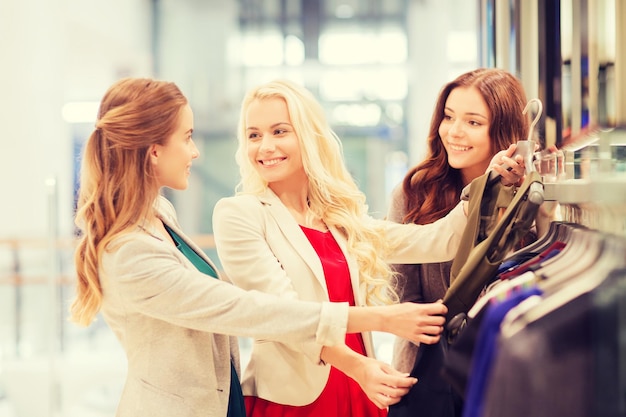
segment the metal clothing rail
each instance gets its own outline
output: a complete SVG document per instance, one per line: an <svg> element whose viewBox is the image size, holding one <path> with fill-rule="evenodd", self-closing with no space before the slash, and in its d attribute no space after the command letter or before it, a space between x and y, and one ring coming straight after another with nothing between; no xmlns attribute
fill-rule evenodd
<svg viewBox="0 0 626 417"><path fill-rule="evenodd" d="M555 183L544 183L544 199L547 201L556 201L562 204L581 204L585 203L610 204L626 204L626 176L618 176L614 177L609 177L589 179L575 179L565 180Z"/></svg>
<svg viewBox="0 0 626 417"><path fill-rule="evenodd" d="M563 221L580 224L607 233L626 236L626 172L623 168L626 164L623 147L626 147L626 127L619 127L610 129L591 129L565 149L565 166L578 168L583 178L573 178L574 169L567 170L565 178L552 182L544 182L544 200L558 202ZM577 162L573 159L576 151L582 156Z"/></svg>

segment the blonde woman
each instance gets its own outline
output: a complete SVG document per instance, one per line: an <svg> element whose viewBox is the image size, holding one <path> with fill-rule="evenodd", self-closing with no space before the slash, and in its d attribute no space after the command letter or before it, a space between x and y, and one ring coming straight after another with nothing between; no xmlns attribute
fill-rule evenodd
<svg viewBox="0 0 626 417"><path fill-rule="evenodd" d="M397 298L390 288L391 269L387 263L441 262L453 258L466 222L462 202L445 218L431 225L403 225L369 218L364 194L359 190L344 163L340 142L329 126L320 105L308 90L289 81L279 80L252 89L243 100L238 131L239 144L236 156L241 175L238 195L220 200L215 207L213 225L218 253L227 277L240 288L278 295L282 299L347 302L355 306L393 303ZM386 407L399 401L404 392L397 390L394 378L407 378L388 365L375 360L370 332L346 335L345 345L325 348L320 358L333 366L318 367L301 350L298 344L288 340L272 341L255 337L251 358L242 382L248 417L281 416L369 417L386 415ZM509 157L512 151L497 155L497 162L505 161L515 168L510 172L495 168L512 183L518 181L524 168ZM435 343L439 337L438 333L423 335L421 343ZM430 303L421 306L435 309L441 303Z"/></svg>

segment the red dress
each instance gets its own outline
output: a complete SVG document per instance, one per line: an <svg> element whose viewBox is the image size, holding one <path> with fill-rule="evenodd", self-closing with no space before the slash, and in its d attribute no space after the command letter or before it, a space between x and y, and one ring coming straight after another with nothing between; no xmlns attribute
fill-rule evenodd
<svg viewBox="0 0 626 417"><path fill-rule="evenodd" d="M318 398L313 403L303 406L295 406L278 404L258 397L246 396L245 403L248 417L387 417L387 411L379 408L371 402L357 382L331 366L329 378L325 387ZM347 262L340 248L330 232L322 232L301 226L302 229L320 258L326 279L330 301L348 302L352 307L355 303ZM365 348L361 334L346 334L346 345L358 353L365 355Z"/></svg>

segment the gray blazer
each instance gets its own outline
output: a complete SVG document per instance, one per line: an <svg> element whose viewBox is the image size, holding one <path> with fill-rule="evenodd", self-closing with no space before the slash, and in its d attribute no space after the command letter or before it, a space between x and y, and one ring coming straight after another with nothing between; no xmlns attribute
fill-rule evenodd
<svg viewBox="0 0 626 417"><path fill-rule="evenodd" d="M242 195L222 199L214 206L213 227L218 253L226 275L239 287L279 295L283 300L296 299L312 301L328 301L328 292L321 262L312 246L289 211L269 188L262 196ZM255 337L250 361L245 371L242 383L244 394L257 396L277 403L298 406L309 404L319 396L328 379L329 367L318 366L317 359L319 354L311 356L301 352L299 346L286 339L277 342ZM428 226L404 225L367 218L385 230L387 238L400 243L400 247L388 261L400 263L417 262L436 262L453 259L466 223L466 218L460 206L445 219ZM330 231L341 248L348 263L356 305L365 305L364 295L361 290L357 261L347 252L346 239L336 230L331 227ZM373 356L374 352L370 333L364 333L363 337L368 355Z"/></svg>
<svg viewBox="0 0 626 417"><path fill-rule="evenodd" d="M450 269L452 264L452 260L444 262L434 263L400 264L392 265L398 274L395 288L402 302L430 303L444 298L446 292L450 285ZM394 340L392 365L398 370L404 372L411 372L417 357L418 345L409 340L397 337ZM404 223L403 219L407 211L406 200L401 184L393 190L391 203L386 218L397 223Z"/></svg>
<svg viewBox="0 0 626 417"><path fill-rule="evenodd" d="M297 345L311 356L320 351L322 344L332 345L343 342L347 325L347 304L295 302L256 292L246 292L228 283L200 273L182 253L164 240L164 236L138 228L112 242L103 256L100 268L100 279L103 291L102 314L126 352L128 363L127 377L116 415L120 417L148 416L153 417L226 417L230 387L230 364L232 360L239 372L237 339L226 335L279 339ZM213 265L200 248L190 241L180 229L172 205L161 196L156 203L159 217L178 234L208 262Z"/></svg>

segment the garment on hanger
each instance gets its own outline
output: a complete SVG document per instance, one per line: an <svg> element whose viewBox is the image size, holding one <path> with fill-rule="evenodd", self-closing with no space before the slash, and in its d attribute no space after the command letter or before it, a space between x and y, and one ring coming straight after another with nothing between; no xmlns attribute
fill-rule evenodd
<svg viewBox="0 0 626 417"><path fill-rule="evenodd" d="M463 417L480 417L483 413L483 401L485 388L488 383L493 361L497 354L497 345L496 341L499 331L500 325L506 314L514 307L529 297L542 294L536 286L528 289L523 289L515 290L504 300L491 303L487 308L477 338L477 342L473 358L469 375L469 383L465 398L465 405L463 413Z"/></svg>
<svg viewBox="0 0 626 417"><path fill-rule="evenodd" d="M482 226L466 228L467 233L462 236L462 248L471 247L465 258L464 253L458 253L453 262L451 273L451 284L443 300L448 309L447 317L448 321L458 314L467 312L477 299L485 285L492 279L504 259L531 228L537 213L539 206L536 199L531 198L530 193L535 192L533 185L542 183L539 175L536 171L532 171L526 175L524 182L517 190L513 199L491 230L484 236L473 234L482 228L486 230L491 228ZM486 181L480 177L472 185L470 192L470 203L474 197L480 201L484 199L483 192ZM485 221L483 217L477 221L472 217L472 223L492 225L494 221ZM467 215L476 216L475 212Z"/></svg>
<svg viewBox="0 0 626 417"><path fill-rule="evenodd" d="M625 350L618 337L626 328L626 239L574 226L562 225L571 228L566 244L567 251L543 262L545 267L527 271L516 277L495 282L468 314L470 318L467 326L445 356L444 378L465 393L465 416L545 417L549 416L588 417L626 415L626 400L623 396L626 379ZM534 284L539 292L507 311L499 327L491 327L492 351L485 349L484 325L491 300L516 302L509 297L516 292L508 290ZM488 361L484 361L485 352L491 353Z"/></svg>
<svg viewBox="0 0 626 417"><path fill-rule="evenodd" d="M562 178L563 183L546 184L546 197L559 203L562 221L552 222L547 233L535 242L521 248L506 257L499 266L496 275L467 313L465 325L444 356L443 376L465 399L464 411L473 416L496 417L540 417L557 416L580 417L626 417L626 304L626 211L626 183L621 172L604 172L582 180ZM484 339L490 306L514 301L514 289L527 288L533 284L538 293L518 303L504 313L498 326L491 326L490 338ZM608 151L600 158L610 158ZM489 339L494 344L484 348ZM483 360L486 351L489 360Z"/></svg>
<svg viewBox="0 0 626 417"><path fill-rule="evenodd" d="M527 272L513 279L497 281L491 284L484 295L479 298L467 315L466 325L456 338L453 345L447 352L441 372L444 379L449 382L459 395L464 397L468 386L468 380L472 371L472 364L476 345L479 338L479 334L489 304L504 299L513 292L536 287L537 278L533 272Z"/></svg>
<svg viewBox="0 0 626 417"><path fill-rule="evenodd" d="M420 344L411 375L419 380L399 402L389 408L389 417L403 417L414 416L418 409L421 414L442 417L460 417L463 409L463 398L442 376L442 368L449 343L453 341L455 332L459 331L453 318L458 313L464 316L476 299L485 285L492 277L502 259L531 228L538 208L537 200L529 197L537 190L532 184L542 184L536 171L526 174L525 182L515 190L511 187L503 187L498 182L490 181L488 173L474 180L470 186L469 198L468 223L462 239L462 244L454 260L450 286L444 300L449 310L447 318L448 322L439 342L431 345ZM504 201L510 202L501 216L499 209ZM462 326L465 318L460 316L461 320L457 322ZM466 259L468 266L459 267Z"/></svg>
<svg viewBox="0 0 626 417"><path fill-rule="evenodd" d="M563 242L567 241L571 232L575 228L585 228L584 226L570 222L558 221L552 221L549 226L549 230L540 238L534 242L522 247L512 254L508 256L505 262L513 262L520 263L533 257L539 254L548 248L549 246L558 241Z"/></svg>
<svg viewBox="0 0 626 417"><path fill-rule="evenodd" d="M553 416L585 416L589 415L581 401L574 401L569 394L589 391L593 387L587 367L589 350L584 346L584 341L589 338L589 323L582 320L585 306L583 300L579 300L525 328L507 339L506 343L499 342L499 352L494 361L483 405L483 416L532 417ZM554 387L548 384L560 384L559 396L554 395ZM570 372L563 372L567 368ZM554 413L555 409L560 412Z"/></svg>
<svg viewBox="0 0 626 417"><path fill-rule="evenodd" d="M444 417L461 417L463 409L463 399L441 375L441 368L449 347L447 338L442 336L437 344L419 344L414 366L411 372L411 376L417 377L418 381L399 402L389 407L388 417L412 417L418 415Z"/></svg>
<svg viewBox="0 0 626 417"><path fill-rule="evenodd" d="M610 272L598 286L591 291L581 293L527 323L512 334L503 334L500 340L500 352L495 361L484 400L484 416L533 417L565 416L574 417L623 416L625 412L623 393L624 374L620 374L620 366L624 370L619 359L619 334L625 330L622 316L621 328L617 325L621 307L622 314L626 301L626 269L617 269ZM542 306L540 301L534 308Z"/></svg>
<svg viewBox="0 0 626 417"><path fill-rule="evenodd" d="M520 264L512 265L507 269L503 271L498 271L497 278L501 280L505 280L512 278L530 270L535 270L541 267L542 263L558 255L565 247L567 243L560 241L555 241L545 249ZM511 260L506 263L511 263Z"/></svg>

